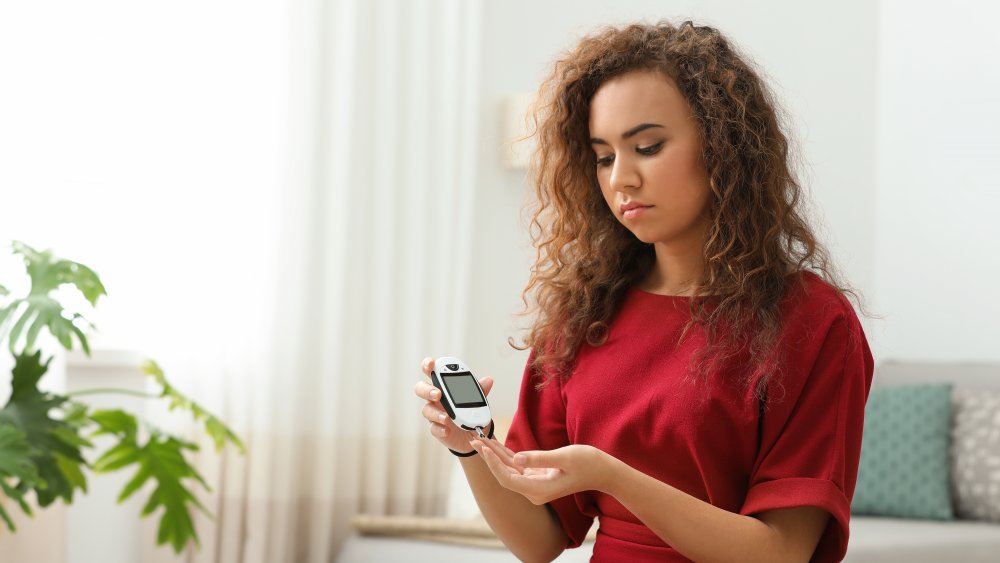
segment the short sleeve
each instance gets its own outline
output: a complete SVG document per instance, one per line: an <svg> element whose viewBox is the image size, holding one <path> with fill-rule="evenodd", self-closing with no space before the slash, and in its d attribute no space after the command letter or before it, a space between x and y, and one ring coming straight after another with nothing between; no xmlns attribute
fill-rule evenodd
<svg viewBox="0 0 1000 563"><path fill-rule="evenodd" d="M849 303L843 299L843 310L825 319L818 313L807 319L800 319L786 331L785 369L768 391L760 422L760 447L751 473L747 496L740 514L749 515L773 509L813 506L828 511L832 516L816 548L813 561L840 561L846 553L849 534L850 505L856 483L863 430L864 409L872 379L873 360L861 326Z"/></svg>
<svg viewBox="0 0 1000 563"><path fill-rule="evenodd" d="M529 359L523 377L516 411L507 434L506 446L515 451L538 450L551 450L570 445L567 431L565 404L562 397L560 378L555 377L539 390L535 387L544 380L531 366L533 359ZM581 545L593 522L593 518L583 513L578 504L577 499L572 495L549 501L548 505L555 514L568 538L567 547L572 548Z"/></svg>

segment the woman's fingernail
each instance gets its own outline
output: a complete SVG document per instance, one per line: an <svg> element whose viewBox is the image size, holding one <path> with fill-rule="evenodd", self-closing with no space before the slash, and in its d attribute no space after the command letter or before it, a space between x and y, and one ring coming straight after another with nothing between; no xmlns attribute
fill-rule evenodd
<svg viewBox="0 0 1000 563"><path fill-rule="evenodd" d="M439 397L440 393L439 391L435 390L430 392L430 394L433 399L437 399Z"/></svg>
<svg viewBox="0 0 1000 563"><path fill-rule="evenodd" d="M527 457L522 454L516 454L513 458L513 462L520 465L525 463L526 462L526 458Z"/></svg>
<svg viewBox="0 0 1000 563"><path fill-rule="evenodd" d="M438 420L443 422L444 421L446 420L446 415L442 413L438 415Z"/></svg>

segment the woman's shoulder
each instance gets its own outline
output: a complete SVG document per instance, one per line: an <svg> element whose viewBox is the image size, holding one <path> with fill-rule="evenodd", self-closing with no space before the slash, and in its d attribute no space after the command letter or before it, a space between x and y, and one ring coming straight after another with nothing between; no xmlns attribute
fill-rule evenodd
<svg viewBox="0 0 1000 563"><path fill-rule="evenodd" d="M804 374L811 373L817 361L827 367L841 365L838 361L851 362L854 367L864 367L858 374L867 377L870 383L873 362L863 326L847 293L814 272L804 271L792 275L782 304L783 314L781 332L781 339L786 359L790 365L809 369L791 370L789 374L799 373L802 377L783 381L791 386L790 381L797 380L803 385L807 378ZM826 370L834 378L842 378L842 373Z"/></svg>
<svg viewBox="0 0 1000 563"><path fill-rule="evenodd" d="M812 324L841 320L853 324L857 322L857 315L845 292L812 271L802 270L787 276L785 295L781 302L782 315L789 320L798 320Z"/></svg>

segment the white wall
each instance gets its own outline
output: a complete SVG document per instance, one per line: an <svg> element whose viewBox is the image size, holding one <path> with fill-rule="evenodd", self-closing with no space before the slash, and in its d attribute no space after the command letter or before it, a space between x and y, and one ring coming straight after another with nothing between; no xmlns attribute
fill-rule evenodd
<svg viewBox="0 0 1000 563"><path fill-rule="evenodd" d="M876 205L875 306L885 318L880 344L884 357L924 360L1000 361L1000 219L1000 63L1000 35L996 27L1000 12L996 4L966 0L943 3L882 0L880 16L879 165Z"/></svg>
<svg viewBox="0 0 1000 563"><path fill-rule="evenodd" d="M483 14L480 145L475 221L480 227L473 242L473 287L470 292L468 361L498 379L492 398L495 411L512 415L526 353L511 350L505 340L527 321L511 317L520 307L520 296L534 256L520 212L528 191L525 173L503 168L501 158L502 101L508 94L534 91L558 53L572 45L574 39L602 24L644 19L653 22L665 17L678 23L686 19L717 26L760 64L793 120L794 133L802 147L807 167L802 179L824 218L826 238L850 280L864 293L872 292L873 262L875 165L876 49L876 4L860 0L834 3L809 3L781 0L761 9L760 4L728 0L693 2L642 0L612 3L595 0L548 2L514 1L484 3Z"/></svg>

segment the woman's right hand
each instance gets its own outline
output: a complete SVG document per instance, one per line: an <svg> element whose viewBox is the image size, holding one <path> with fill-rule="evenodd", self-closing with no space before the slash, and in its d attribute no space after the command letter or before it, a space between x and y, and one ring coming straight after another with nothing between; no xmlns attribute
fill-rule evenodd
<svg viewBox="0 0 1000 563"><path fill-rule="evenodd" d="M440 401L441 393L434 385L429 382L430 374L434 367L434 358L424 358L421 367L424 374L429 380L419 380L415 387L415 395L427 401L422 410L423 416L429 421L431 434L447 447L456 452L462 453L474 451L470 444L471 440L477 436L476 432L463 430L455 424L447 414ZM487 376L478 381L484 393L488 396L493 384L493 379ZM490 429L485 429L488 434Z"/></svg>

